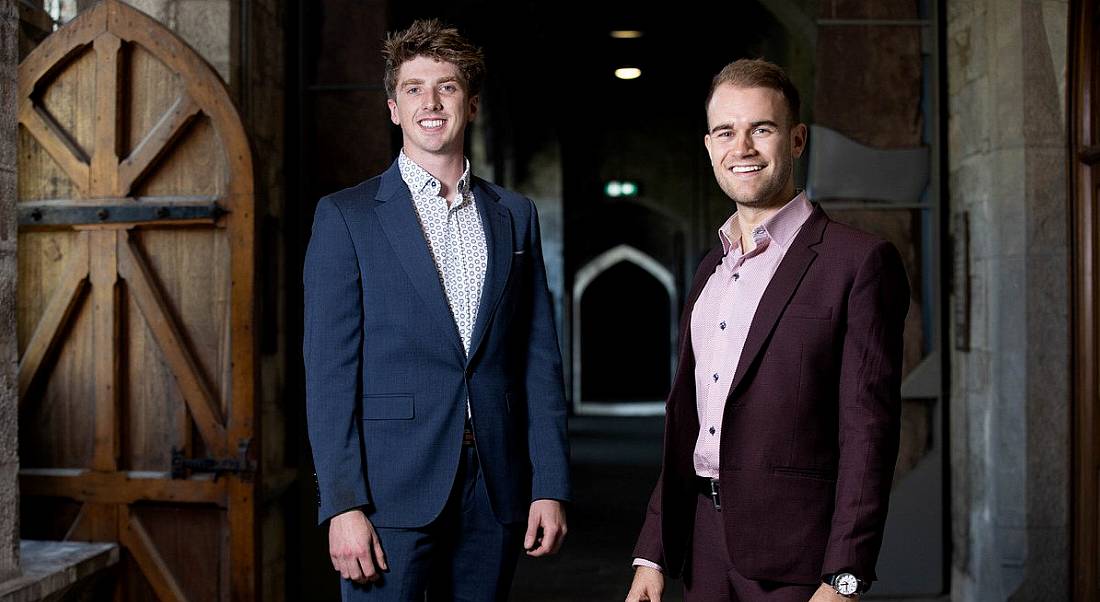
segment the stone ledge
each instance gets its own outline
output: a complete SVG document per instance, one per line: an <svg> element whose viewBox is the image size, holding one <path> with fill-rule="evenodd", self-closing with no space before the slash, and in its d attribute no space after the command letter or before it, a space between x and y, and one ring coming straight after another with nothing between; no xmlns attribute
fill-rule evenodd
<svg viewBox="0 0 1100 602"><path fill-rule="evenodd" d="M90 543L22 540L20 546L22 574L7 581L0 582L0 602L27 602L48 599L56 599L82 581L82 585L96 581L92 576L116 564L119 559L119 546L113 543Z"/></svg>

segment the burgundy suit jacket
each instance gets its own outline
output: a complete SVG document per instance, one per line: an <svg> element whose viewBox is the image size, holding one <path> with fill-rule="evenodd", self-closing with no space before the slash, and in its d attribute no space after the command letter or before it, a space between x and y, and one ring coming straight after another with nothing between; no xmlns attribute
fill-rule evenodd
<svg viewBox="0 0 1100 602"><path fill-rule="evenodd" d="M816 583L825 575L848 570L864 580L874 580L899 442L901 368L903 324L909 305L909 287L902 261L894 245L831 220L816 206L778 267L755 313L725 406L720 447L720 477L722 512L729 556L737 572L750 579L794 583ZM692 309L707 280L723 257L719 246L704 258L696 274L681 322L678 367L667 403L662 473L652 495L634 555L659 563L672 577L681 574L690 545L696 495L693 452L699 428L690 327Z"/></svg>

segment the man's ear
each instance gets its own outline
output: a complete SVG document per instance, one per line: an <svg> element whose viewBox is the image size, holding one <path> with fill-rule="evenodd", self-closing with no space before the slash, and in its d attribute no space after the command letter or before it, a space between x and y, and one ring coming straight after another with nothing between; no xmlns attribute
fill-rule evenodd
<svg viewBox="0 0 1100 602"><path fill-rule="evenodd" d="M396 101L391 98L387 98L387 105L389 109L391 122L395 125L400 125L400 118Z"/></svg>
<svg viewBox="0 0 1100 602"><path fill-rule="evenodd" d="M708 157L710 156L710 151L711 139L709 133L704 135L704 145L707 151Z"/></svg>
<svg viewBox="0 0 1100 602"><path fill-rule="evenodd" d="M808 127L803 123L799 123L791 129L791 148L793 157L798 158L802 155L807 145L808 133Z"/></svg>
<svg viewBox="0 0 1100 602"><path fill-rule="evenodd" d="M480 95L474 95L469 98L468 122L473 122L474 119L478 111Z"/></svg>

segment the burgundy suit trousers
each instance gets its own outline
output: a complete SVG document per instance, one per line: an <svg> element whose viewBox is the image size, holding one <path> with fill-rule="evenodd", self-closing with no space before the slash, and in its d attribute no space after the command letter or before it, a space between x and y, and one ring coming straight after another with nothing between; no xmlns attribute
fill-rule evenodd
<svg viewBox="0 0 1100 602"><path fill-rule="evenodd" d="M709 497L699 494L697 500L691 549L684 575L684 602L808 602L820 585L792 584L752 580L738 574L729 557L721 511L716 509Z"/></svg>

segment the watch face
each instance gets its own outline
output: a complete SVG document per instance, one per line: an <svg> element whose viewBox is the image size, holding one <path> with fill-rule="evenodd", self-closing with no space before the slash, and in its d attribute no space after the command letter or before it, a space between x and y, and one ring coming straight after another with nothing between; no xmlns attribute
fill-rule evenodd
<svg viewBox="0 0 1100 602"><path fill-rule="evenodd" d="M838 593L842 595L851 595L856 593L858 589L858 581L855 576L849 573L844 573L837 576L835 583L835 586Z"/></svg>

